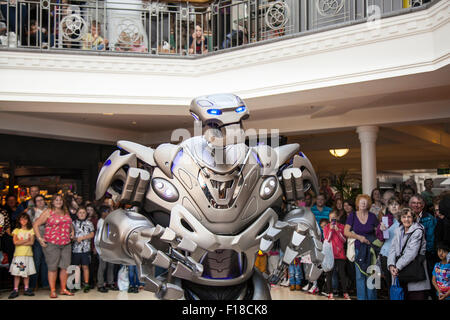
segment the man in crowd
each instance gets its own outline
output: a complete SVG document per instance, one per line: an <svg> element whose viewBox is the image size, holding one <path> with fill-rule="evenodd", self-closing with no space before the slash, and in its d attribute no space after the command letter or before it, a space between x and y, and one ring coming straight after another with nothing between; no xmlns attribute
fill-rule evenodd
<svg viewBox="0 0 450 320"><path fill-rule="evenodd" d="M412 210L414 214L418 217L418 222L423 225L425 230L426 248L426 258L428 274L430 279L432 278L432 271L434 266L438 259L435 247L435 228L437 223L436 219L433 215L429 213L424 210L425 205L425 201L420 194L415 194L410 198L409 202L409 206ZM431 295L434 300L435 296L431 291ZM433 288L433 286L430 287Z"/></svg>
<svg viewBox="0 0 450 320"><path fill-rule="evenodd" d="M426 209L429 210L431 209L433 205L434 195L432 191L433 185L433 180L430 178L426 179L425 178L424 183L425 189L421 194L425 201Z"/></svg>
<svg viewBox="0 0 450 320"><path fill-rule="evenodd" d="M320 193L317 197L316 199L316 203L315 205L311 207L311 210L315 216L317 222L321 221L321 219L327 219L328 221L329 215L332 209L329 207L325 206L325 204L326 198L324 194Z"/></svg>
<svg viewBox="0 0 450 320"><path fill-rule="evenodd" d="M408 186L406 186L401 192L401 199L399 199L403 202L401 203L402 207L408 207L409 205L410 198L414 195L414 189Z"/></svg>
<svg viewBox="0 0 450 320"><path fill-rule="evenodd" d="M38 195L40 194L40 188L37 186L31 186L29 191L30 193L30 199L29 199L25 201L20 204L17 211L19 214L23 212L28 213L28 212L34 205L33 199Z"/></svg>

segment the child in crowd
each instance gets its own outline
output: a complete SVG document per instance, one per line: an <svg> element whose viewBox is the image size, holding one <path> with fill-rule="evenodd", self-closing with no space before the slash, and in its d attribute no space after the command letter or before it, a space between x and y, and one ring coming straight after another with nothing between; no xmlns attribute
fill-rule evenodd
<svg viewBox="0 0 450 320"><path fill-rule="evenodd" d="M93 249L95 246L94 242L94 238L92 238L91 241L91 261L89 269L89 274L90 278L89 283L91 288L94 288L96 285L96 277L98 270L99 261L98 260L98 255L95 249ZM94 228L94 233L95 233L97 229L98 217L94 204L90 203L86 205L86 209L88 216L88 220L93 224Z"/></svg>
<svg viewBox="0 0 450 320"><path fill-rule="evenodd" d="M88 50L105 51L108 44L108 40L104 39L100 36L101 32L101 24L94 20L91 23L91 32L84 35L82 39L83 40L82 49L83 50Z"/></svg>
<svg viewBox="0 0 450 320"><path fill-rule="evenodd" d="M115 286L114 281L114 264L106 262L99 255L99 265L97 275L97 283L98 291L104 293L108 293L108 287L113 290L118 290L117 286ZM102 205L99 210L100 216L102 217L98 220L97 227L97 232L102 229L104 221L109 214L112 210L111 206ZM104 273L106 269L107 275L107 280L105 285Z"/></svg>
<svg viewBox="0 0 450 320"><path fill-rule="evenodd" d="M321 240L323 243L324 239L324 231L323 233L324 228L328 225L329 222L328 219L323 218L321 219L320 219L319 223L321 231Z"/></svg>
<svg viewBox="0 0 450 320"><path fill-rule="evenodd" d="M300 258L295 258L293 262L289 265L289 276L290 290L292 291L296 290L300 291L301 289L301 283L303 279L302 268L300 260Z"/></svg>
<svg viewBox="0 0 450 320"><path fill-rule="evenodd" d="M76 265L81 266L83 272L84 284L83 290L86 294L90 290L89 281L89 267L90 263L91 239L95 236L93 223L87 219L87 212L85 207L79 207L77 214L77 219L73 223L75 233L73 239L74 241L72 245L72 265Z"/></svg>
<svg viewBox="0 0 450 320"><path fill-rule="evenodd" d="M344 233L344 225L337 222L337 215L335 211L332 211L329 216L330 223L323 228L324 232L324 238L332 244L334 260L334 269L326 273L326 284L328 296L328 299L334 300L332 288L332 279L335 269L339 275L343 290L345 299L350 300L348 292L348 284L347 277L345 272L346 266L346 253L344 247L346 240Z"/></svg>
<svg viewBox="0 0 450 320"><path fill-rule="evenodd" d="M433 275L432 281L433 285L436 289L439 300L450 300L450 261L448 260L449 254L449 247L443 243L439 243L437 246L438 255L441 260L441 262L436 263L434 267L432 275Z"/></svg>
<svg viewBox="0 0 450 320"><path fill-rule="evenodd" d="M12 232L13 238L13 242L15 246L14 257L10 266L10 272L14 277L14 289L11 293L8 298L13 299L19 296L18 288L20 283L20 278L23 277L24 287L24 295L29 296L35 296L31 288L29 288L29 276L36 273L33 258L32 246L35 239L35 235L30 218L26 212L19 215L17 222L17 228Z"/></svg>

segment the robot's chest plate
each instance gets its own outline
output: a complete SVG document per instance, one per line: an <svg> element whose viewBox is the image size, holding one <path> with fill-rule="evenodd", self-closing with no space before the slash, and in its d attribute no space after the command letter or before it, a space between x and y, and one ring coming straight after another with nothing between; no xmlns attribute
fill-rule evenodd
<svg viewBox="0 0 450 320"><path fill-rule="evenodd" d="M282 192L278 182L275 176L261 176L261 167L255 159L251 149L246 149L246 154L238 165L233 163L231 169L225 172L225 165L215 172L214 167L208 166L195 157L195 153L185 144L182 154L172 166L173 177L169 179L157 168L153 173L152 180L165 179L172 185L177 192L176 197L166 198L174 202L167 203L160 200L166 196L162 193L168 190L161 190L161 196L156 196L150 192L147 198L170 211L175 204L180 204L188 210L203 225L208 229L217 234L237 234L258 217L262 212L268 208L281 196ZM160 184L152 183L155 193L159 192L157 188Z"/></svg>

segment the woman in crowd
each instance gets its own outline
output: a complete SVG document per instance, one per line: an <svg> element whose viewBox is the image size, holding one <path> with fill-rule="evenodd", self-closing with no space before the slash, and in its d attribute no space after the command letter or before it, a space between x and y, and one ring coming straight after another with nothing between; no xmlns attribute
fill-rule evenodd
<svg viewBox="0 0 450 320"><path fill-rule="evenodd" d="M346 270L346 258L344 244L345 246L346 239L344 235L344 225L338 222L338 218L336 212L332 211L329 216L330 223L324 227L324 238L332 244L334 261L334 269L326 273L326 284L328 296L328 299L334 300L332 288L332 281L333 273L336 271L339 275L343 292L344 294L344 299L350 300L348 292L348 283L345 268Z"/></svg>
<svg viewBox="0 0 450 320"><path fill-rule="evenodd" d="M41 284L43 288L48 288L48 270L43 251L43 249L39 241L34 241L33 246L33 257L36 270L36 274L30 277L30 288L35 289L39 275L41 279ZM47 209L44 196L39 194L33 200L34 206L28 212L31 218L31 222L34 224L45 210ZM40 229L40 234L43 235L45 234L45 226L41 224Z"/></svg>
<svg viewBox="0 0 450 320"><path fill-rule="evenodd" d="M375 214L378 218L380 221L384 207L382 201L381 190L378 188L376 188L372 190L371 196L372 204L369 211Z"/></svg>
<svg viewBox="0 0 450 320"><path fill-rule="evenodd" d="M399 220L400 216L400 201L397 197L393 197L387 201L387 207L385 216L387 219L387 224L385 224L385 219L381 220L376 232L377 237L380 241L384 241L383 245L380 252L380 258L382 271L384 278L386 288L390 288L392 281L391 274L389 270L387 265L387 261L392 241L395 235L395 231L400 225Z"/></svg>
<svg viewBox="0 0 450 320"><path fill-rule="evenodd" d="M351 238L355 239L355 256L357 257L362 243L369 245L376 237L375 233L378 222L376 215L370 212L369 209L371 205L371 198L365 194L360 194L356 199L356 213L351 213L348 217L345 227L344 234L347 238ZM355 271L357 295L358 300L376 300L376 289L367 288L367 277L356 266Z"/></svg>
<svg viewBox="0 0 450 320"><path fill-rule="evenodd" d="M335 201L333 208L333 212L335 212L337 216L337 221L344 226L347 219L347 213L344 209L344 202L341 198L337 198Z"/></svg>
<svg viewBox="0 0 450 320"><path fill-rule="evenodd" d="M343 203L343 207L346 215L347 217L352 213L354 212L354 203L350 200L345 200ZM345 224L346 220L344 223Z"/></svg>
<svg viewBox="0 0 450 320"><path fill-rule="evenodd" d="M71 240L74 236L74 231L71 219L63 199L62 195L54 195L50 209L45 210L33 225L34 230L37 238L43 248L46 261L48 268L48 278L51 292L50 295L51 298L57 298L56 291L56 283L58 268L60 268L59 279L60 277L60 294L70 296L74 295L66 289L67 274L66 270L70 264L71 260ZM45 223L45 236L42 238L39 227Z"/></svg>
<svg viewBox="0 0 450 320"><path fill-rule="evenodd" d="M426 249L425 231L422 225L417 222L418 218L414 214L410 208L403 208L400 214L400 227L395 230L395 235L390 248L387 262L392 276L397 277L402 270L407 266L419 255L425 255ZM421 281L405 283L400 282L400 284L404 290L406 300L426 300L426 291L431 288L426 267L426 262L424 258L423 266L426 279Z"/></svg>

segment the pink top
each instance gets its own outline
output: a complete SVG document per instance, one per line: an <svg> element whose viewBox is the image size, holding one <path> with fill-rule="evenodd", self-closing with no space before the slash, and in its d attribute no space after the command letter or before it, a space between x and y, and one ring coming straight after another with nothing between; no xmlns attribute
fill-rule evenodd
<svg viewBox="0 0 450 320"><path fill-rule="evenodd" d="M71 242L70 236L71 230L72 220L68 214L62 216L55 213L51 210L50 216L47 220L45 227L45 234L44 239L48 242L57 245L65 245Z"/></svg>
<svg viewBox="0 0 450 320"><path fill-rule="evenodd" d="M346 237L344 235L344 225L337 223L338 230L335 230L331 228L331 223L329 223L324 229L324 238L326 239L332 243L334 258L337 259L346 259L346 253L344 247L346 241Z"/></svg>

